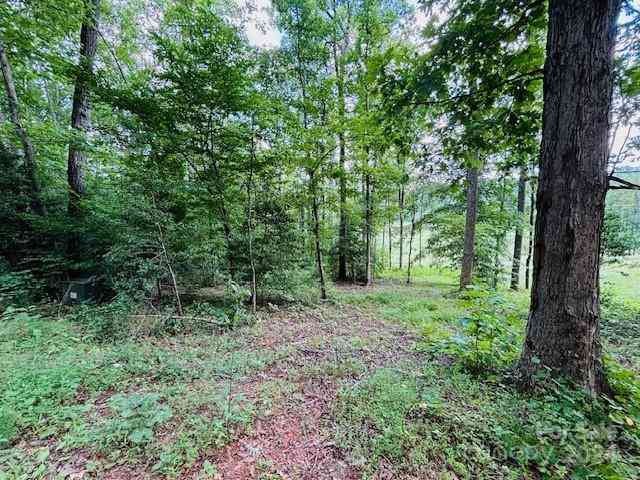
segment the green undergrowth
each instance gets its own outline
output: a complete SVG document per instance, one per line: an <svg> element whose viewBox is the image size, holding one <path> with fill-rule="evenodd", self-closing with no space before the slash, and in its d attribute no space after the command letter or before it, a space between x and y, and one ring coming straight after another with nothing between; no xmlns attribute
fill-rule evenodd
<svg viewBox="0 0 640 480"><path fill-rule="evenodd" d="M637 478L640 473L640 440L636 426L612 420L613 406L604 402L594 402L563 384L552 382L544 394L526 395L502 380L479 380L477 376L467 371L431 364L419 370L383 369L360 383L346 385L341 389L336 409L337 437L340 446L347 450L353 462L362 466L366 478L373 478L383 464L396 475L411 474L423 478L510 479L535 478L624 479Z"/></svg>
<svg viewBox="0 0 640 480"><path fill-rule="evenodd" d="M48 478L59 464L72 462L82 451L95 458L81 467L99 479L103 471L118 465L142 465L159 474L175 478L202 454L221 447L251 425L257 406L232 389L232 383L265 368L277 358L278 353L258 350L247 343L254 333L250 327L224 334L185 334L108 342L95 340L95 330L83 328L75 321L26 315L0 322L0 429L0 479Z"/></svg>
<svg viewBox="0 0 640 480"><path fill-rule="evenodd" d="M640 299L629 299L615 295L610 289L605 289L601 296L602 310L601 333L606 343L607 351L618 361L628 367L640 372Z"/></svg>
<svg viewBox="0 0 640 480"><path fill-rule="evenodd" d="M171 315L135 317L126 301L69 310L28 306L4 308L0 324L0 480L52 478L62 469L82 469L89 478L101 478L118 465L161 478L178 478L253 427L254 419L284 410L292 402L305 402L302 382L329 378L338 385L338 395L326 424L348 461L361 469L365 479L380 476L453 479L640 479L640 383L637 377L640 340L640 306L609 288L603 288L602 327L608 376L614 394L594 401L564 383L544 378L540 390L528 394L518 390L512 369L520 353L527 314L528 292L492 291L477 287L458 293L454 272L425 268L415 270L412 284L406 285L401 272L391 272L373 288L341 288L334 293L338 306L290 309L286 319L272 308L264 309L254 324L236 301L220 304L194 303L186 306L185 319L213 319L213 325L171 321ZM288 321L297 342L259 347L271 321ZM369 330L342 330L356 313L384 321ZM294 366L281 377L269 378L269 366L288 359ZM308 315L330 311L322 325L304 324ZM253 374L264 380L250 394L244 389ZM201 474L213 476L217 466L204 461ZM339 303L357 307L344 315Z"/></svg>
<svg viewBox="0 0 640 480"><path fill-rule="evenodd" d="M520 354L528 308L528 292L490 291L476 287L459 294L453 282L434 288L441 276L437 271L435 282L427 271L408 287L382 283L383 287L369 293L344 295L342 300L368 309L369 313L411 327L422 338L415 347L423 356L423 360L391 369L382 369L357 382L343 381L336 410L338 442L365 473L365 478L373 478L382 471L413 475L419 478L468 478L627 479L640 477L640 381L637 374L638 309L636 304L613 294L603 294L603 336L607 350L606 364L608 376L614 394L594 401L567 384L542 378L540 391L525 393L518 389L513 368Z"/></svg>

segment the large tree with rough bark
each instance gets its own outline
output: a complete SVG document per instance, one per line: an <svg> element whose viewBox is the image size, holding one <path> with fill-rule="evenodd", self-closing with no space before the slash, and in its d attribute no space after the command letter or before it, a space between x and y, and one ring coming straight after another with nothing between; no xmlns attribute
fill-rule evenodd
<svg viewBox="0 0 640 480"><path fill-rule="evenodd" d="M603 370L599 330L600 316L599 291L599 253L607 180L607 172L609 116L614 75L613 58L621 0L551 0L549 8L547 51L544 78L544 108L535 235L532 295L525 343L519 366L524 382L531 385L537 371L544 367L570 378L595 395L607 389Z"/></svg>
<svg viewBox="0 0 640 480"><path fill-rule="evenodd" d="M100 4L100 0L84 0L85 14L80 33L80 54L73 98L71 125L74 132L81 133L86 132L90 125L89 89L98 38L98 19ZM69 201L68 206L70 214L77 213L80 208L80 201L86 190L86 184L85 179L87 158L82 139L74 138L69 147L67 166L67 171L69 191Z"/></svg>

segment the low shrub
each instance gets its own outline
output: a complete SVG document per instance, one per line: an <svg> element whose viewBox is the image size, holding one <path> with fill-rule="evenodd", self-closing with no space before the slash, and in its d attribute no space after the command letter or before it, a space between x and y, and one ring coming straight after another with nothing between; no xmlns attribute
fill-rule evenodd
<svg viewBox="0 0 640 480"><path fill-rule="evenodd" d="M450 336L427 337L430 352L438 356L445 354L456 359L461 366L475 373L490 373L510 368L517 359L520 351L524 324L523 313L517 305L511 302L502 294L479 289L470 289L460 295L458 300L466 313L454 323L455 330Z"/></svg>
<svg viewBox="0 0 640 480"><path fill-rule="evenodd" d="M36 278L28 271L4 271L0 270L0 312L9 306L19 307L23 307L31 305L43 295L43 290L44 282Z"/></svg>
<svg viewBox="0 0 640 480"><path fill-rule="evenodd" d="M290 270L285 269L281 270L273 270L266 273L258 286L258 297L261 302L280 303L294 303L313 304L317 302L318 296L318 281L313 271L306 269L294 269Z"/></svg>
<svg viewBox="0 0 640 480"><path fill-rule="evenodd" d="M119 394L112 397L109 401L109 405L113 413L96 432L96 440L105 448L114 445L129 445L134 447L141 446L152 441L157 427L171 418L172 412L168 406L162 403L159 394L133 394L127 395Z"/></svg>
<svg viewBox="0 0 640 480"><path fill-rule="evenodd" d="M129 298L122 296L118 296L115 300L107 304L97 305L82 304L75 307L71 315L71 319L82 326L95 340L102 341L112 341L129 337L131 333L130 317L136 307Z"/></svg>

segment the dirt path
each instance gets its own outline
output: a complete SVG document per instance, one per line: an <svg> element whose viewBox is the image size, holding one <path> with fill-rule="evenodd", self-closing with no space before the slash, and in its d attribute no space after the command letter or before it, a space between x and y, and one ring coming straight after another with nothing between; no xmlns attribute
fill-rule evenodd
<svg viewBox="0 0 640 480"><path fill-rule="evenodd" d="M333 406L337 396L340 382L352 382L369 375L374 370L401 359L415 356L412 347L416 339L404 329L376 320L355 307L337 306L326 306L315 309L285 310L261 315L255 341L256 345L287 353L281 360L235 388L249 398L256 399L265 386L283 385L287 387L271 410L258 418L250 431L214 455L200 459L186 478L196 478L205 461L216 466L217 473L214 478L225 480L271 479L332 480L361 478L358 469L333 442L331 427Z"/></svg>

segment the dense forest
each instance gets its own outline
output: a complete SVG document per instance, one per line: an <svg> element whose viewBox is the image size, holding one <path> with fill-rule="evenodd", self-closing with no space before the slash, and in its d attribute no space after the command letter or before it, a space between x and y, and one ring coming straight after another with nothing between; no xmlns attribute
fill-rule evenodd
<svg viewBox="0 0 640 480"><path fill-rule="evenodd" d="M195 0L0 0L0 186L0 478L438 479L640 479L640 3L630 0L276 0L259 2Z"/></svg>

